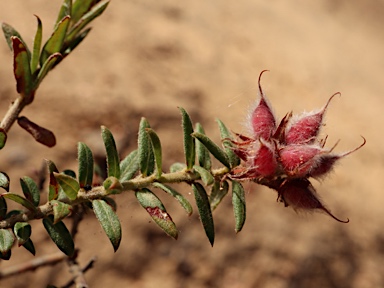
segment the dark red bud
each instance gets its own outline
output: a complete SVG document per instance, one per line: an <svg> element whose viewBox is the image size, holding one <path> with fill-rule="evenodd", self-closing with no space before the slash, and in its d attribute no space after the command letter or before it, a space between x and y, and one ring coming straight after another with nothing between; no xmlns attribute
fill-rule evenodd
<svg viewBox="0 0 384 288"><path fill-rule="evenodd" d="M304 113L291 119L290 123L288 123L287 128L285 134L285 142L287 145L294 144L309 144L314 143L319 133L321 127L323 123L323 117L330 102L334 96L340 94L339 92L331 96L324 107L320 111L316 111L308 113Z"/></svg>
<svg viewBox="0 0 384 288"><path fill-rule="evenodd" d="M250 116L250 123L253 133L254 139L262 138L268 141L276 129L276 123L275 118L271 110L271 109L267 103L260 84L261 75L268 70L263 70L260 74L258 82L260 94L260 99Z"/></svg>
<svg viewBox="0 0 384 288"><path fill-rule="evenodd" d="M325 176L325 175L331 171L335 163L340 159L356 151L362 147L366 144L366 140L363 136L363 142L361 145L354 149L350 151L339 154L332 153L326 154L321 155L318 160L315 167L310 171L309 176L316 178L320 178Z"/></svg>
<svg viewBox="0 0 384 288"><path fill-rule="evenodd" d="M294 179L284 182L278 190L279 196L286 206L291 206L296 212L301 210L308 211L321 210L326 213L334 219L340 222L345 223L349 223L349 218L345 221L339 219L332 214L320 201L314 188L308 180L304 178L305 179Z"/></svg>
<svg viewBox="0 0 384 288"><path fill-rule="evenodd" d="M319 156L323 154L324 150L320 146L316 145L289 145L285 146L279 150L279 160L286 174L291 177L297 177L295 178L306 177L310 173L313 168L317 166L317 162L319 161Z"/></svg>
<svg viewBox="0 0 384 288"><path fill-rule="evenodd" d="M42 127L31 121L26 117L22 116L23 117L19 117L17 121L20 127L24 129L34 137L36 141L46 146L51 147L55 146L56 142L56 139L53 133L49 130Z"/></svg>

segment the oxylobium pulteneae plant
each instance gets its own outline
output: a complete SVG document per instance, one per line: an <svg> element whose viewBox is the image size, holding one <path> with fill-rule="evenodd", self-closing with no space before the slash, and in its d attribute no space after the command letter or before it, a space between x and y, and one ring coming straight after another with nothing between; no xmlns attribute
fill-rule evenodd
<svg viewBox="0 0 384 288"><path fill-rule="evenodd" d="M217 120L223 145L217 145L206 134L201 124L192 121L186 110L180 107L184 148L184 161L175 163L166 171L162 165L163 156L160 138L150 125L147 119L142 118L139 127L137 149L128 154L124 159L120 159L114 138L110 130L102 125L101 133L105 148L107 166L106 177L102 178L90 148L84 143L78 143L78 171L65 170L60 172L53 161L47 160L48 177L47 202L41 204L39 185L29 177L21 177L20 182L23 196L8 191L10 181L6 173L0 173L0 184L7 192L0 195L0 259L8 260L15 242L35 255L35 249L31 237L32 229L29 221L41 218L47 232L58 248L72 259L76 258L74 238L82 213L92 210L108 237L115 251L119 248L121 237L121 227L116 211L116 202L110 196L127 192L133 192L138 202L161 229L175 240L178 236L178 229L160 199L153 190L161 190L174 197L188 215L192 215L192 206L183 195L167 184L183 182L189 184L193 192L199 216L209 241L213 245L215 236L212 212L231 190L236 232L241 231L246 219L245 193L241 181L250 180L278 191L279 200L295 209L322 210L340 222L319 200L308 178L321 178L329 172L338 160L363 146L365 142L353 151L337 154L325 148L326 139L319 139L319 133L328 104L337 93L333 95L321 110L296 116L289 112L278 124L262 91L259 78L260 96L249 116L250 137L231 133L221 120ZM14 102L0 124L0 148L5 145L8 131L15 121L39 142L50 147L54 146L56 141L53 133L20 115L24 107L32 103L40 83L49 72L77 47L90 31L86 26L106 9L109 1L82 0L65 0L61 8L52 35L42 47L42 24L39 17L37 30L31 52L16 30L6 23L2 25L6 39L13 53L15 75L19 96ZM17 203L26 209L8 211L7 204L8 199ZM75 218L71 233L62 220L68 217ZM222 164L221 168L212 169L212 156Z"/></svg>

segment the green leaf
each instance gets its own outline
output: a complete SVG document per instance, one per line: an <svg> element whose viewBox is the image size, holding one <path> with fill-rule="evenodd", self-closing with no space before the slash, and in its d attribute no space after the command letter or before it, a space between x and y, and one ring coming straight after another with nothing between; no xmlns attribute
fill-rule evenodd
<svg viewBox="0 0 384 288"><path fill-rule="evenodd" d="M0 187L7 191L8 192L9 192L9 188L10 182L9 176L4 172L0 172Z"/></svg>
<svg viewBox="0 0 384 288"><path fill-rule="evenodd" d="M84 14L80 19L70 30L67 37L66 42L69 43L73 40L80 31L84 28L94 19L101 15L107 7L109 3L109 0L104 0L99 2L91 8L91 10Z"/></svg>
<svg viewBox="0 0 384 288"><path fill-rule="evenodd" d="M112 177L108 177L103 183L103 186L106 191L108 195L113 194L118 194L122 192L123 188L123 187L119 180L115 177L111 176Z"/></svg>
<svg viewBox="0 0 384 288"><path fill-rule="evenodd" d="M4 219L8 219L12 217L13 216L25 213L25 211L23 210L12 210L10 211L5 215ZM0 199L4 199L2 198L0 197Z"/></svg>
<svg viewBox="0 0 384 288"><path fill-rule="evenodd" d="M14 242L14 236L12 232L8 229L0 229L0 253L2 257L1 258L5 260L8 260L10 256L9 250L10 251Z"/></svg>
<svg viewBox="0 0 384 288"><path fill-rule="evenodd" d="M121 173L120 176L120 180L121 182L126 181L132 179L132 178L138 170L139 168L138 154L138 150L134 150L120 162L120 169Z"/></svg>
<svg viewBox="0 0 384 288"><path fill-rule="evenodd" d="M229 168L230 168L230 164L228 159L226 153L209 138L206 135L196 132L191 135L196 138L209 150L211 154L225 166Z"/></svg>
<svg viewBox="0 0 384 288"><path fill-rule="evenodd" d="M53 207L53 213L54 217L53 222L55 224L57 223L68 216L72 211L72 206L64 203L60 201L55 200L51 200L50 202Z"/></svg>
<svg viewBox="0 0 384 288"><path fill-rule="evenodd" d="M224 148L232 168L238 166L240 163L240 158L234 153L233 149L233 145L230 140L234 138L233 137L232 134L221 120L217 119L217 123L218 123L221 136L223 143Z"/></svg>
<svg viewBox="0 0 384 288"><path fill-rule="evenodd" d="M156 169L155 168L156 178L159 179L161 177L162 173L162 153L161 144L160 140L158 136L154 130L150 128L147 128L146 130L149 136L150 140L152 144L153 151L155 159Z"/></svg>
<svg viewBox="0 0 384 288"><path fill-rule="evenodd" d="M143 208L147 211L150 216L159 227L167 234L176 240L178 236L178 231L175 224L172 220L171 216L167 212L162 202L153 192L146 188L144 188L141 190L136 192L136 197Z"/></svg>
<svg viewBox="0 0 384 288"><path fill-rule="evenodd" d="M36 253L34 245L31 239L28 239L22 246L26 249L33 255L35 256L35 252Z"/></svg>
<svg viewBox="0 0 384 288"><path fill-rule="evenodd" d="M13 229L18 242L19 247L20 246L26 243L30 237L32 232L32 229L30 224L26 222L16 222Z"/></svg>
<svg viewBox="0 0 384 288"><path fill-rule="evenodd" d="M51 55L50 55L46 61L45 61L40 70L37 76L34 89L36 90L37 89L44 78L48 73L54 66L56 64L57 64L60 59L62 59L62 55L59 53L55 53Z"/></svg>
<svg viewBox="0 0 384 288"><path fill-rule="evenodd" d="M70 20L70 16L66 16L58 23L57 24L53 33L49 39L48 39L43 48L40 57L40 65L43 66L43 65L50 56L55 53L60 52L63 47L64 41L66 37L67 30L69 26Z"/></svg>
<svg viewBox="0 0 384 288"><path fill-rule="evenodd" d="M80 188L80 186L78 182L75 178L72 177L67 175L54 172L54 176L66 195L71 200L75 200L77 197L78 192Z"/></svg>
<svg viewBox="0 0 384 288"><path fill-rule="evenodd" d="M210 170L212 165L209 152L205 146L199 141L198 141L195 143L196 147L196 152L199 164L199 165L207 170ZM200 123L196 123L196 127L195 128L196 132L203 134L205 134L205 132L201 124Z"/></svg>
<svg viewBox="0 0 384 288"><path fill-rule="evenodd" d="M40 51L42 42L42 23L39 17L35 15L37 19L37 30L34 38L33 49L31 58L31 62L30 67L32 76L34 74L38 67L40 55Z"/></svg>
<svg viewBox="0 0 384 288"><path fill-rule="evenodd" d="M70 43L68 43L64 51L62 51L63 58L64 58L70 54L80 43L84 40L91 30L91 28L88 28L86 29L75 37ZM54 64L57 65L58 63Z"/></svg>
<svg viewBox="0 0 384 288"><path fill-rule="evenodd" d="M50 179L49 178L48 197L48 201L55 199L57 199L57 198L59 194L59 190L60 186L55 177L53 173L55 172L58 173L58 170L56 166L53 161L49 160L45 160L47 165Z"/></svg>
<svg viewBox="0 0 384 288"><path fill-rule="evenodd" d="M175 162L177 163L173 163L170 167L170 171L171 173L178 172L183 170L187 167L185 163Z"/></svg>
<svg viewBox="0 0 384 288"><path fill-rule="evenodd" d="M70 257L73 256L75 251L73 239L64 223L61 221L55 224L53 222L53 216L51 215L46 218L43 219L43 224L50 237L60 250L65 254Z"/></svg>
<svg viewBox="0 0 384 288"><path fill-rule="evenodd" d="M93 5L94 0L78 0L74 2L72 6L72 12L71 14L73 23L77 23L86 12L88 12L91 7L92 3Z"/></svg>
<svg viewBox="0 0 384 288"><path fill-rule="evenodd" d="M63 18L67 16L71 16L72 8L72 0L64 0L61 7L56 21L56 25L58 25Z"/></svg>
<svg viewBox="0 0 384 288"><path fill-rule="evenodd" d="M187 199L181 194L169 186L158 182L156 182L152 184L154 187L161 189L175 198L181 205L187 213L189 217L192 214L193 210L191 205Z"/></svg>
<svg viewBox="0 0 384 288"><path fill-rule="evenodd" d="M7 204L4 198L2 197L0 197L0 220L6 219L5 218L7 214Z"/></svg>
<svg viewBox="0 0 384 288"><path fill-rule="evenodd" d="M194 194L199 213L200 219L203 226L206 234L211 244L212 247L214 243L215 232L214 231L214 224L210 205L207 194L203 186L199 183L194 183L193 182L192 187Z"/></svg>
<svg viewBox="0 0 384 288"><path fill-rule="evenodd" d="M40 199L40 192L38 187L36 183L30 177L26 176L25 176L20 179L20 184L22 188L24 196L31 202L32 202L35 207L37 207L39 205Z"/></svg>
<svg viewBox="0 0 384 288"><path fill-rule="evenodd" d="M206 186L207 186L211 185L214 181L214 177L212 176L211 172L208 171L202 167L195 165L194 164L193 169L200 175L201 179Z"/></svg>
<svg viewBox="0 0 384 288"><path fill-rule="evenodd" d="M104 197L103 200L111 207L114 212L118 211L117 210L117 205L114 199L109 197Z"/></svg>
<svg viewBox="0 0 384 288"><path fill-rule="evenodd" d="M182 115L182 124L184 139L183 144L184 142L184 152L186 163L188 169L192 169L192 168L195 163L195 139L190 135L194 132L192 122L189 115L188 114L185 109L179 107L180 110Z"/></svg>
<svg viewBox="0 0 384 288"><path fill-rule="evenodd" d="M121 225L119 220L117 216L113 210L111 206L108 205L105 201L101 200L93 200L92 203L94 212L98 220L102 227L112 244L115 252L116 252L119 247L121 239Z"/></svg>
<svg viewBox="0 0 384 288"><path fill-rule="evenodd" d="M232 181L232 200L235 219L235 229L236 233L240 232L242 229L244 225L246 218L246 209L245 196L245 192L242 185L238 182L236 181Z"/></svg>
<svg viewBox="0 0 384 288"><path fill-rule="evenodd" d="M17 92L23 96L26 102L31 103L33 99L33 80L30 67L30 58L27 51L26 47L20 39L15 36L11 37L14 57L14 75L16 80L17 86Z"/></svg>
<svg viewBox="0 0 384 288"><path fill-rule="evenodd" d="M7 134L3 128L0 128L0 149L1 149L5 146L7 139Z"/></svg>
<svg viewBox="0 0 384 288"><path fill-rule="evenodd" d="M221 202L223 198L227 195L229 188L228 182L226 181L220 182L222 181L215 181L214 185L212 187L211 193L209 199L212 211L214 211Z"/></svg>
<svg viewBox="0 0 384 288"><path fill-rule="evenodd" d="M101 126L102 137L106 151L107 167L108 176L114 176L112 177L120 178L120 164L119 166L120 161L114 138L111 132L105 126Z"/></svg>
<svg viewBox="0 0 384 288"><path fill-rule="evenodd" d="M34 206L32 202L31 202L25 198L17 194L11 193L4 193L0 195L0 196L8 199L20 204L29 210L34 212L36 211L36 207Z"/></svg>
<svg viewBox="0 0 384 288"><path fill-rule="evenodd" d="M12 36L19 38L27 50L28 57L30 58L30 52L25 42L22 38L20 34L10 25L6 23L2 23L2 29L8 45L12 52L13 48L12 45L12 41L11 37L14 37Z"/></svg>
<svg viewBox="0 0 384 288"><path fill-rule="evenodd" d="M146 132L146 128L150 128L149 122L144 118L142 118L139 126L138 145L139 165L141 174L145 177L152 174L154 170L155 161L154 158L153 148L150 141L148 133Z"/></svg>
<svg viewBox="0 0 384 288"><path fill-rule="evenodd" d="M92 185L93 181L94 167L94 162L93 155L91 150L86 144L79 142L78 144L78 148L79 176L79 183L81 188L83 188L88 185Z"/></svg>

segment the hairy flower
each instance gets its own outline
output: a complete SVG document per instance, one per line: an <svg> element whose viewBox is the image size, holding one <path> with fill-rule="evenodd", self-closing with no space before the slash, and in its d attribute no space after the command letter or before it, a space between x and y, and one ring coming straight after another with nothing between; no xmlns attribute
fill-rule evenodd
<svg viewBox="0 0 384 288"><path fill-rule="evenodd" d="M253 136L249 137L237 133L238 141L232 141L234 153L243 161L241 165L232 170L230 178L240 180L251 180L276 190L281 201L297 210L304 210L308 211L321 210L340 222L348 223L337 218L322 204L308 178L322 178L328 174L339 160L364 146L366 142L365 137L362 144L353 150L339 154L332 152L335 146L330 149L324 148L327 137L319 140L319 133L323 123L324 115L331 100L341 93L336 93L330 97L325 106L321 109L313 112L294 115L289 111L276 127L276 120L261 88L260 82L261 76L267 69L260 73L258 82L260 94L260 98L249 116L249 124Z"/></svg>

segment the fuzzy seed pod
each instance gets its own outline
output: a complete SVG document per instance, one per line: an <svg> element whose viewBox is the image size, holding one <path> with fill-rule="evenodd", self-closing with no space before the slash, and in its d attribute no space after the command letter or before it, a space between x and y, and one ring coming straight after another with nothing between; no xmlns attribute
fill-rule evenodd
<svg viewBox="0 0 384 288"><path fill-rule="evenodd" d="M277 159L276 161L276 156L275 147L269 143L265 142L260 139L260 140L257 146L259 146L255 152L255 156L249 158L252 165L256 170L259 175L263 177L268 177L272 176L276 173L278 166Z"/></svg>
<svg viewBox="0 0 384 288"><path fill-rule="evenodd" d="M271 109L267 103L260 84L261 75L268 70L263 70L260 74L258 82L260 94L260 99L255 108L252 112L249 118L250 122L251 129L255 140L261 138L267 140L269 140L273 134L276 128L276 121Z"/></svg>
<svg viewBox="0 0 384 288"><path fill-rule="evenodd" d="M288 176L296 178L305 177L310 174L310 173L314 167L317 167L321 155L326 152L318 145L289 145L282 147L279 151L279 160L285 172Z"/></svg>
<svg viewBox="0 0 384 288"><path fill-rule="evenodd" d="M331 96L324 107L320 110L302 114L294 117L290 120L287 126L285 134L285 142L287 145L296 144L310 144L314 143L320 131L320 129L323 124L323 118L327 108L330 102L334 97L336 95L341 94L338 92Z"/></svg>
<svg viewBox="0 0 384 288"><path fill-rule="evenodd" d="M301 211L299 210L308 211L321 210L326 213L334 219L340 222L345 223L349 223L349 218L345 221L339 219L332 214L320 201L314 188L311 184L308 179L302 178L304 179L294 179L284 182L278 190L279 196L286 206L290 206L296 211Z"/></svg>

